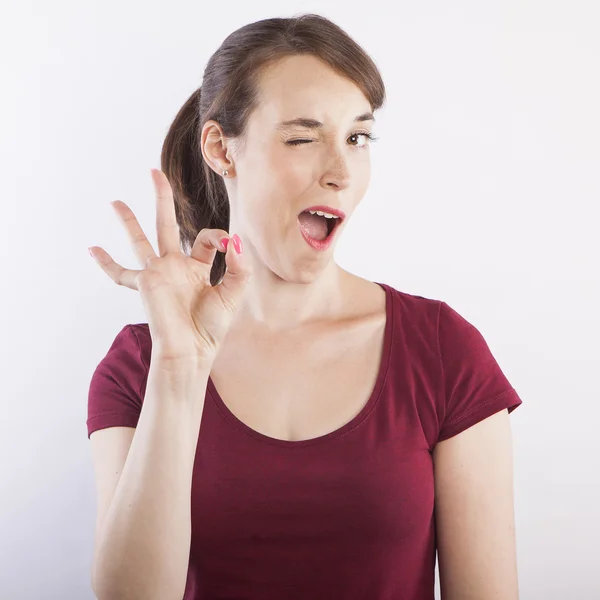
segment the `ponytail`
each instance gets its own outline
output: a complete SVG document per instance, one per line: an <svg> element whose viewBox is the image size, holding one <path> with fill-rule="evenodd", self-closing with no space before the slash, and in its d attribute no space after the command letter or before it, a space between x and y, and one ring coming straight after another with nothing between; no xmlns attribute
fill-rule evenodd
<svg viewBox="0 0 600 600"><path fill-rule="evenodd" d="M184 252L189 255L194 242L199 232L204 228L229 230L229 201L224 183L204 160L201 150L201 131L202 121L200 109L201 88L198 88L188 99L178 112L168 131L162 147L161 156L161 169L167 177L173 190L176 217L180 230L180 241ZM226 267L224 254L217 251L210 275L211 284L215 285L220 282L225 273Z"/></svg>

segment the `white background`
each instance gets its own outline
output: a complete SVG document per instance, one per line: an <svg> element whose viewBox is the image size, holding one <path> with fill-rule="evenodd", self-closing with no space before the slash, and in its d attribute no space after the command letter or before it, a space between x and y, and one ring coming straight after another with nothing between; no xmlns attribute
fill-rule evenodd
<svg viewBox="0 0 600 600"><path fill-rule="evenodd" d="M374 129L381 139L372 146L372 184L337 245L336 259L345 269L413 294L444 300L479 328L524 404L511 415L515 454L515 504L521 598L527 600L600 599L598 539L600 535L600 466L598 441L600 355L598 350L600 287L598 270L600 174L600 12L595 1L500 1L298 2L87 1L3 2L0 15L1 85L0 104L1 214L1 391L0 597L9 600L88 599L96 504L90 445L86 430L88 384L93 371L124 324L147 321L138 293L115 285L88 254L87 246L100 245L125 267L140 268L109 201L120 198L130 205L155 245L154 202L149 168L159 166L160 146L176 112L200 82L206 61L230 32L246 23L268 17L315 11L336 21L368 51L381 69L389 97Z"/></svg>

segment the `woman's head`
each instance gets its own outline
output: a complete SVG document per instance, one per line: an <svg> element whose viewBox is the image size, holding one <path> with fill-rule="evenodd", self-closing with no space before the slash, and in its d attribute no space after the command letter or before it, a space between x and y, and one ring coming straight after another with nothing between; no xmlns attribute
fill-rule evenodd
<svg viewBox="0 0 600 600"><path fill-rule="evenodd" d="M319 15L305 15L295 18L271 18L247 25L230 34L208 62L201 87L186 102L171 125L162 150L161 167L172 184L183 246L188 253L201 228L218 228L239 233L247 250L277 276L290 281L307 282L315 278L330 261L332 248L323 252L312 249L301 235L298 214L311 206L324 205L340 209L349 217L364 195L370 179L369 138L373 123L369 116L384 104L385 90L380 74L370 57L342 29ZM216 284L224 274L224 256L218 253L211 274L211 283ZM297 118L311 119L317 123L282 124Z"/></svg>

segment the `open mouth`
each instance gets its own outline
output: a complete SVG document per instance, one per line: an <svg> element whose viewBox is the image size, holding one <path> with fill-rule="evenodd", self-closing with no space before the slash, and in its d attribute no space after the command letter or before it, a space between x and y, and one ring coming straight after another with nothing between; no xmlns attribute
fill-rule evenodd
<svg viewBox="0 0 600 600"><path fill-rule="evenodd" d="M325 242L339 226L343 219L339 217L320 211L305 210L298 216L298 220L303 231L312 239L319 242Z"/></svg>

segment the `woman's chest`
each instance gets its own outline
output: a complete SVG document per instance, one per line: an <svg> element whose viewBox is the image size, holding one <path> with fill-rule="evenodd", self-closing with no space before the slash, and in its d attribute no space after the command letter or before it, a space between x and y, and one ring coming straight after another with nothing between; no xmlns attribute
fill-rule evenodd
<svg viewBox="0 0 600 600"><path fill-rule="evenodd" d="M386 315L340 332L275 340L255 340L251 343L230 343L219 356L211 372L211 378L220 398L234 416L255 431L274 438L291 441L311 439L335 431L353 419L369 401L380 371Z"/></svg>

